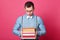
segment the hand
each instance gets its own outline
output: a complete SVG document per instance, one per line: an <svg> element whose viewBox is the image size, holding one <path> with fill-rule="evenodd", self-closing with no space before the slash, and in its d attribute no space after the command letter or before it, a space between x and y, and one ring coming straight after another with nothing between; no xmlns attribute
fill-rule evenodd
<svg viewBox="0 0 60 40"><path fill-rule="evenodd" d="M36 34L37 36L37 32L36 30Z"/></svg>
<svg viewBox="0 0 60 40"><path fill-rule="evenodd" d="M20 31L21 35L22 37L22 31Z"/></svg>

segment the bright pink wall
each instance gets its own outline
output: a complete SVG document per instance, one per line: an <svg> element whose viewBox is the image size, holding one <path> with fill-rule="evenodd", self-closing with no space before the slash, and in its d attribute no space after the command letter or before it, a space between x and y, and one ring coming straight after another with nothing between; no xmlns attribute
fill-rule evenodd
<svg viewBox="0 0 60 40"><path fill-rule="evenodd" d="M35 14L42 17L43 20L46 27L47 32L46 35L42 36L41 35L41 40L60 40L60 2L59 4L60 1L58 0L31 0L34 2L35 6ZM19 40L19 37L14 35L12 32L12 30L16 21L17 17L23 15L25 13L24 8L24 4L27 0L22 1L24 0L0 0L0 40Z"/></svg>

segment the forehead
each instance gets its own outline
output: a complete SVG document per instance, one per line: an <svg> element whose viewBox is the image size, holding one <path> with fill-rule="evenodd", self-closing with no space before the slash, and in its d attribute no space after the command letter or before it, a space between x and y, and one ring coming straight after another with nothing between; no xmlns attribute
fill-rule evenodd
<svg viewBox="0 0 60 40"><path fill-rule="evenodd" d="M24 9L29 10L33 10L33 8L31 7L27 7Z"/></svg>

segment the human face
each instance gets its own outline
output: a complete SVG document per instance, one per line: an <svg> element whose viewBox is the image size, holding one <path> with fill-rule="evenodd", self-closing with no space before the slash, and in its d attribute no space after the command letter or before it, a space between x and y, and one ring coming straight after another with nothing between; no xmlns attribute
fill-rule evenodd
<svg viewBox="0 0 60 40"><path fill-rule="evenodd" d="M25 8L27 15L32 16L33 12L34 11L32 6L28 8L27 7Z"/></svg>

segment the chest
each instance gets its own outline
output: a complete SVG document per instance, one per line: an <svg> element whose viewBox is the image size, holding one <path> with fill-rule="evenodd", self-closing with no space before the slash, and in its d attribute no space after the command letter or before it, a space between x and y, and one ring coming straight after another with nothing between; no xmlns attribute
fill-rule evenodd
<svg viewBox="0 0 60 40"><path fill-rule="evenodd" d="M33 28L31 27L36 28L37 28L37 21L36 17L32 18L30 18L28 19L23 17L22 22L22 27L25 28Z"/></svg>

